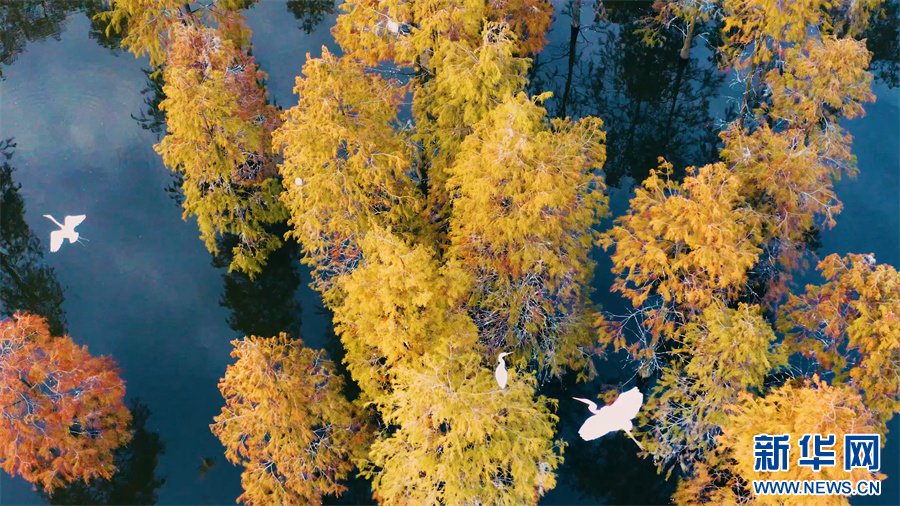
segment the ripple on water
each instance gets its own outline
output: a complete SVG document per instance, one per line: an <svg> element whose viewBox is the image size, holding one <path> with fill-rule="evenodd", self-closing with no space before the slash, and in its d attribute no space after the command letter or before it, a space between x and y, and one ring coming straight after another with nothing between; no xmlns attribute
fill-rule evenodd
<svg viewBox="0 0 900 506"><path fill-rule="evenodd" d="M28 82L19 79L7 81L0 111L4 119L0 134L16 137L20 150L37 149L45 153L52 152L62 154L66 159L84 156L104 158L110 146L129 146L137 143L146 144L146 134L132 118L132 114L139 115L141 110L140 89L123 85L114 79L104 80L98 87L95 73L86 70L73 73L51 72L40 82Z"/></svg>

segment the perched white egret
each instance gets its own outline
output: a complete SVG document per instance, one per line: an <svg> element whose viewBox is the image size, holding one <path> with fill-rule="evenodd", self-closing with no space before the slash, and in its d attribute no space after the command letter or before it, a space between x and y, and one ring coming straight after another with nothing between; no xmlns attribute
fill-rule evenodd
<svg viewBox="0 0 900 506"><path fill-rule="evenodd" d="M597 439L610 432L622 430L643 450L643 448L631 433L632 425L631 419L637 416L643 402L643 394L635 387L623 393L611 404L598 409L596 404L589 400L581 398L573 398L588 405L590 412L594 414L586 420L579 430L579 435L586 441Z"/></svg>
<svg viewBox="0 0 900 506"><path fill-rule="evenodd" d="M79 238L79 234L73 229L78 225L87 217L85 215L69 216L65 216L64 221L65 225L61 224L50 215L43 215L47 218L54 222L61 229L56 231L51 231L50 252L57 252L60 248L64 240L68 239L70 243L76 242Z"/></svg>
<svg viewBox="0 0 900 506"><path fill-rule="evenodd" d="M399 24L395 21L391 19L388 19L386 24L389 31L394 34L398 34L399 32Z"/></svg>
<svg viewBox="0 0 900 506"><path fill-rule="evenodd" d="M508 377L508 373L506 369L506 365L503 357L510 355L510 353L499 353L498 364L495 370L495 378L501 389L505 388L507 384Z"/></svg>
<svg viewBox="0 0 900 506"><path fill-rule="evenodd" d="M304 184L304 180L302 178L298 177L294 181L297 186L301 186Z"/></svg>

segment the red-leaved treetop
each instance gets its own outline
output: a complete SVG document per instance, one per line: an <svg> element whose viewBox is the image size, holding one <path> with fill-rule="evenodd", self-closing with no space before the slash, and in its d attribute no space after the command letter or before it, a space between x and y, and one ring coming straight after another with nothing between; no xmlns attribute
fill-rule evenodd
<svg viewBox="0 0 900 506"><path fill-rule="evenodd" d="M131 416L123 401L125 387L113 360L108 356L92 357L86 347L77 345L68 337L51 337L45 319L29 314L18 313L0 323L0 404L2 411L0 418L0 467L11 474L18 475L52 493L53 489L71 481L82 480L86 482L96 477L110 478L116 470L112 451L131 440L129 427Z"/></svg>

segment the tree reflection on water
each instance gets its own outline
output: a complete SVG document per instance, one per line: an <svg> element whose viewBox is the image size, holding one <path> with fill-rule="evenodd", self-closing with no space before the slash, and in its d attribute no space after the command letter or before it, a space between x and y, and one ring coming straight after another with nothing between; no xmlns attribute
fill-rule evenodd
<svg viewBox="0 0 900 506"><path fill-rule="evenodd" d="M159 457L164 453L165 446L158 433L148 431L146 425L151 413L148 407L135 398L131 400L129 408L132 414L132 428L133 438L130 443L114 451L115 464L119 470L109 479L99 479L86 483L78 481L57 489L50 495L42 490L38 493L52 505L152 505L158 501L157 491L166 482L165 478L156 476L156 469Z"/></svg>
<svg viewBox="0 0 900 506"><path fill-rule="evenodd" d="M301 310L295 296L300 283L300 276L295 264L300 250L294 241L287 241L284 245L271 254L261 273L252 278L243 272L235 271L223 274L224 284L224 292L220 300L220 305L231 310L228 325L239 334L266 337L276 336L282 331L294 337L300 337ZM213 266L225 269L231 262L231 250L238 240L229 234L219 240L220 255L213 258Z"/></svg>
<svg viewBox="0 0 900 506"><path fill-rule="evenodd" d="M0 171L0 316L7 317L18 311L23 311L38 315L47 319L51 335L60 336L66 333L66 320L62 307L64 299L63 289L56 277L55 270L44 261L44 247L39 239L30 229L25 219L25 203L19 192L21 186L13 181L14 168L9 163L16 145L11 139L0 141L0 158L5 159Z"/></svg>
<svg viewBox="0 0 900 506"><path fill-rule="evenodd" d="M304 33L309 34L313 32L323 20L326 15L332 15L335 11L335 0L288 0L286 5L288 9L300 23L300 28Z"/></svg>
<svg viewBox="0 0 900 506"><path fill-rule="evenodd" d="M636 31L644 26L642 19L652 13L651 2L604 2L604 14L588 26L572 27L567 47L551 46L536 57L531 88L532 93L553 91L555 98L548 101L549 110L575 117L594 115L602 117L607 135L607 160L604 166L604 175L608 185L618 187L623 176L632 178L632 184L639 184L658 163L657 158L662 155L680 171L691 165L699 166L716 160L719 127L712 104L719 96L726 77L702 51L693 51L689 60L680 59L682 39L678 33L667 33L661 47L648 47ZM697 38L698 43L707 38L702 32ZM559 60L568 62L566 67L558 65ZM580 33L582 42L574 43Z"/></svg>

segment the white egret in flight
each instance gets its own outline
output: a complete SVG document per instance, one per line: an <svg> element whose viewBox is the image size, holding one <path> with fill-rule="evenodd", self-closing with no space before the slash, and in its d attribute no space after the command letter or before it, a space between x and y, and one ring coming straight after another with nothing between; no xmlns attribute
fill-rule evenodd
<svg viewBox="0 0 900 506"><path fill-rule="evenodd" d="M76 242L79 238L79 234L73 229L78 225L87 217L84 215L70 216L66 216L64 220L65 225L61 224L50 215L43 215L47 218L54 222L61 230L51 231L50 252L57 252L60 248L64 240L68 239L70 243Z"/></svg>
<svg viewBox="0 0 900 506"><path fill-rule="evenodd" d="M643 394L635 387L623 393L611 404L598 409L595 403L589 400L581 398L573 398L588 405L590 412L594 414L586 420L579 430L579 435L586 441L597 439L610 432L622 430L643 450L643 448L631 433L632 425L631 419L636 417L643 403Z"/></svg>
<svg viewBox="0 0 900 506"><path fill-rule="evenodd" d="M503 357L510 355L510 353L499 353L498 364L495 370L495 378L501 389L505 388L507 384L508 377L508 373L506 369L506 365Z"/></svg>

